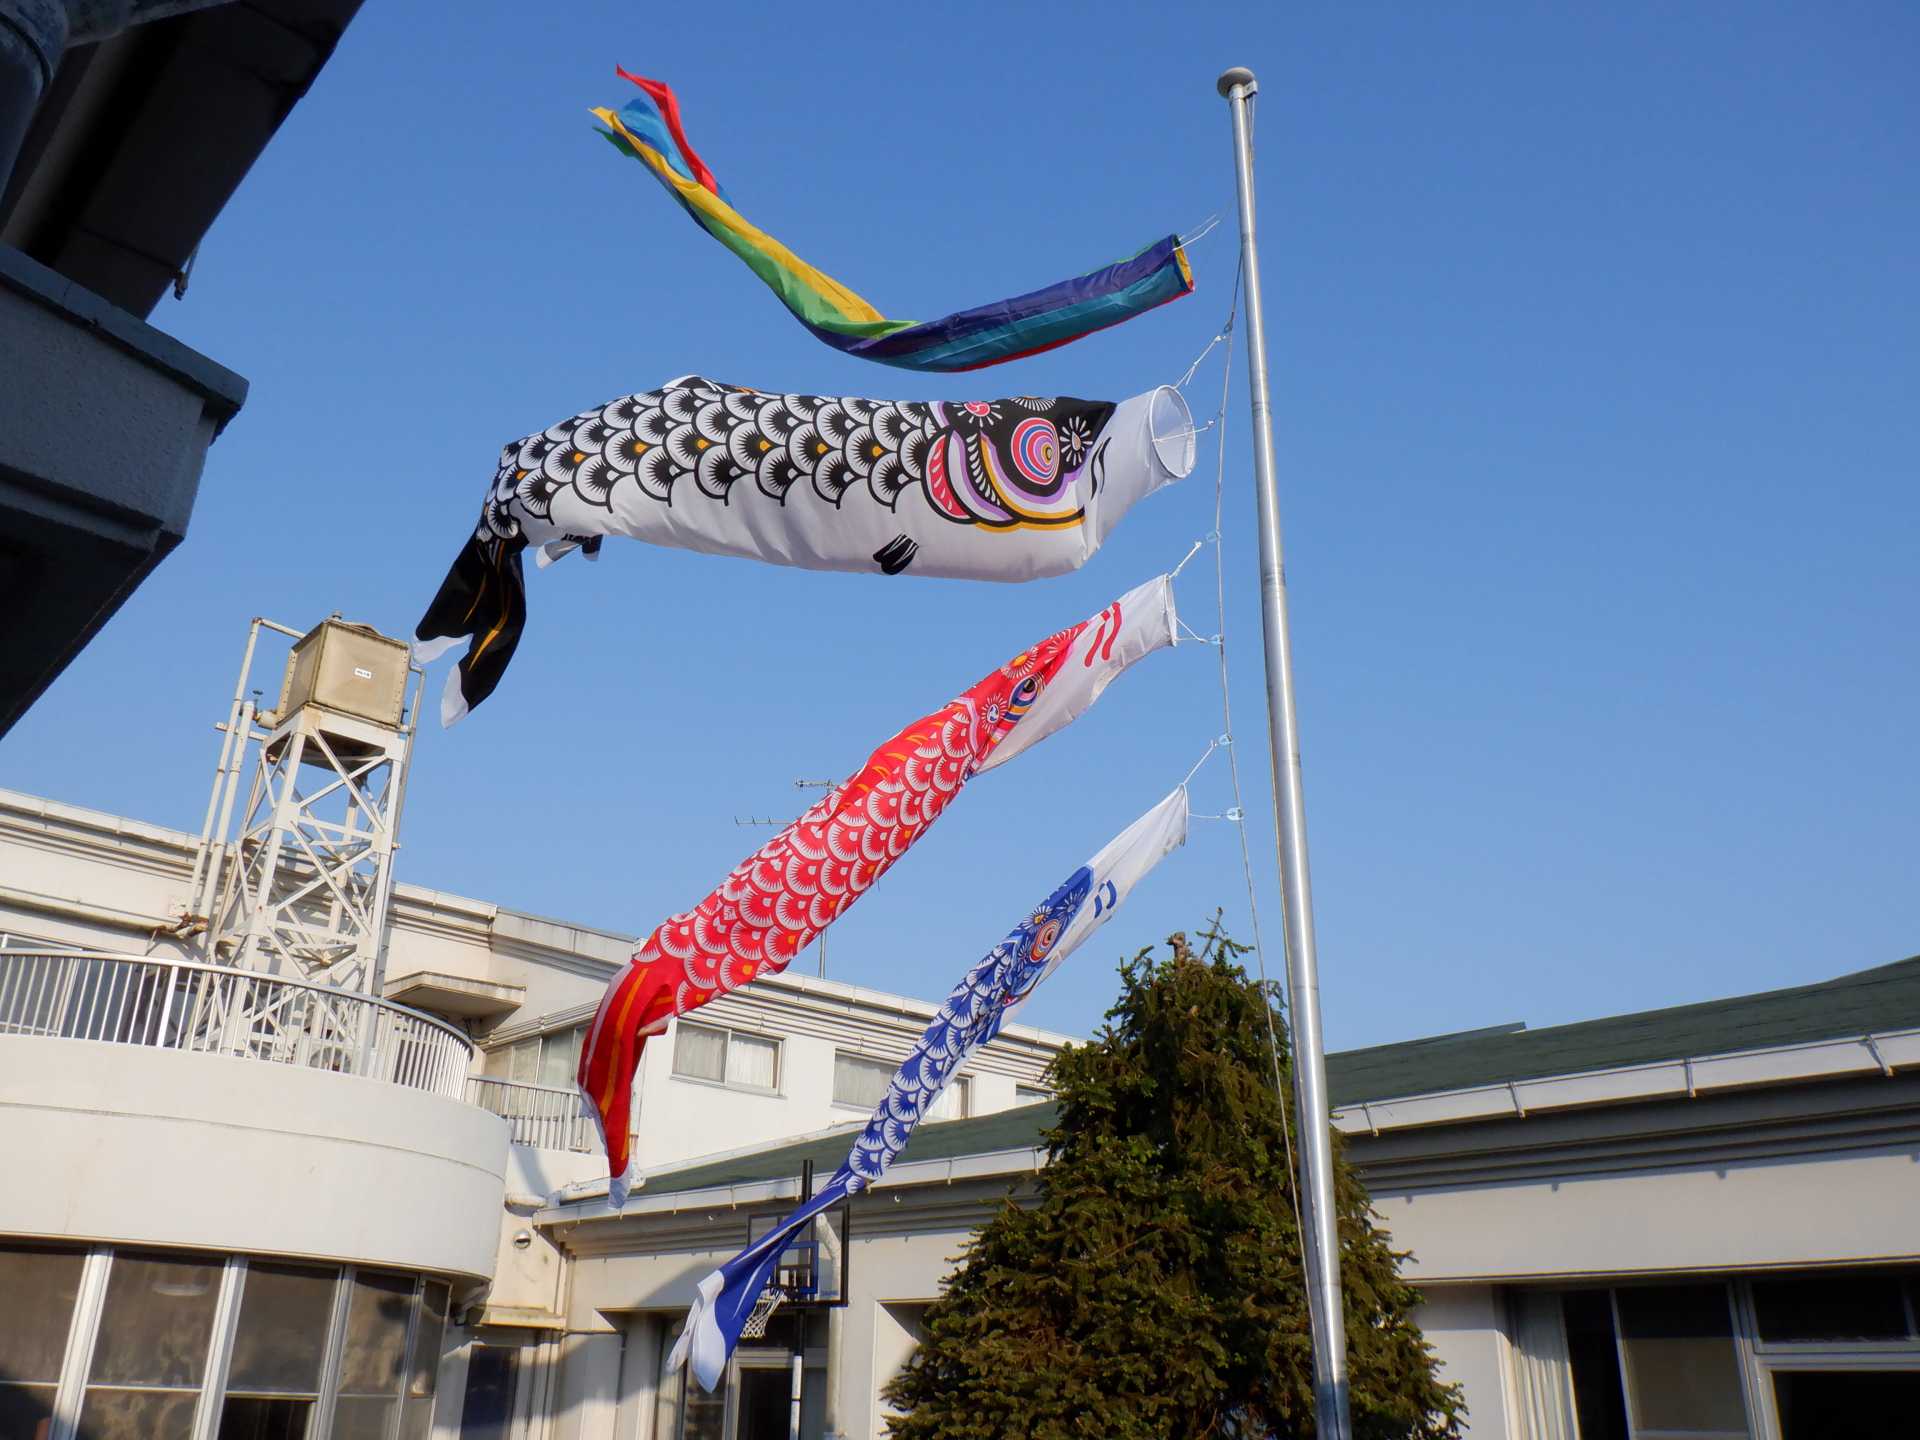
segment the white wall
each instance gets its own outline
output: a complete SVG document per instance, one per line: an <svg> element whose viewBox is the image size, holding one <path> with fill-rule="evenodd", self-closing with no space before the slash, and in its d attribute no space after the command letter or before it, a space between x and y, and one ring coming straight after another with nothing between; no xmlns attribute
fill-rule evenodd
<svg viewBox="0 0 1920 1440"><path fill-rule="evenodd" d="M389 1083L243 1058L174 1052L124 1044L0 1035L0 1233L206 1247L222 1252L275 1253L379 1264L482 1279L493 1271L508 1145L502 1120L463 1103Z"/></svg>
<svg viewBox="0 0 1920 1440"><path fill-rule="evenodd" d="M1372 1198L1398 1248L1414 1252L1404 1271L1412 1283L1725 1271L1758 1267L1920 1259L1920 1165L1911 1151L1887 1151L1778 1158L1722 1166L1643 1171L1395 1194L1376 1190Z"/></svg>
<svg viewBox="0 0 1920 1440"><path fill-rule="evenodd" d="M561 1345L557 1400L552 1432L553 1440L609 1440L617 1416L624 1335L619 1332L608 1334L569 1334Z"/></svg>
<svg viewBox="0 0 1920 1440"><path fill-rule="evenodd" d="M885 1410L877 1392L902 1364L913 1345L893 1307L919 1306L938 1297L943 1281L953 1268L951 1261L972 1240L972 1229L949 1228L904 1235L855 1237L850 1266L849 1304L844 1312L840 1383L840 1421L847 1437L885 1437Z"/></svg>
<svg viewBox="0 0 1920 1440"><path fill-rule="evenodd" d="M1469 1411L1462 1433L1486 1440L1501 1440L1518 1432L1511 1404L1510 1368L1502 1298L1497 1287L1481 1286L1429 1287L1415 1318L1440 1363L1439 1380L1464 1387Z"/></svg>
<svg viewBox="0 0 1920 1440"><path fill-rule="evenodd" d="M505 1181L506 1208L499 1218L497 1255L492 1283L484 1299L484 1323L504 1325L559 1326L565 1293L566 1260L548 1233L530 1223L536 1203L565 1186L605 1175L605 1160L598 1155L540 1149L509 1144Z"/></svg>
<svg viewBox="0 0 1920 1440"><path fill-rule="evenodd" d="M919 1345L918 1327L924 1306L920 1304L898 1304L879 1302L873 1308L873 1349L869 1381L876 1396L906 1365ZM897 1412L883 1402L876 1402L870 1417L871 1432L874 1437L884 1437L886 1433L886 1417Z"/></svg>
<svg viewBox="0 0 1920 1440"><path fill-rule="evenodd" d="M936 1008L930 1004L810 977L787 974L768 977L703 1007L690 1021L779 1039L781 1046L779 1093L770 1095L673 1075L675 1031L672 1027L643 1051L638 1089L640 1111L634 1160L642 1171L841 1126L858 1127L870 1117L868 1108L838 1105L833 1102L834 1056L839 1049L893 1062L903 1059L918 1042ZM968 1114L984 1116L1016 1105L1016 1085L1039 1086L1047 1065L1069 1037L1011 1025L970 1059L960 1073L969 1082Z"/></svg>

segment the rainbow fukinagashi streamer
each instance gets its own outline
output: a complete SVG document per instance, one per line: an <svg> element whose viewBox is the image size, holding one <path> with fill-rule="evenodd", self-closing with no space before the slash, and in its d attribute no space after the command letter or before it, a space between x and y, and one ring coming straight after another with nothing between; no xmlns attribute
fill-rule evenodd
<svg viewBox="0 0 1920 1440"><path fill-rule="evenodd" d="M990 366L1064 345L1192 292L1194 280L1180 237L1171 234L1124 260L1026 294L967 309L930 321L890 320L853 290L806 262L742 216L685 136L676 96L666 84L618 71L642 92L619 110L594 109L609 141L643 163L701 227L745 262L817 338L845 353L884 364L921 371L962 371Z"/></svg>

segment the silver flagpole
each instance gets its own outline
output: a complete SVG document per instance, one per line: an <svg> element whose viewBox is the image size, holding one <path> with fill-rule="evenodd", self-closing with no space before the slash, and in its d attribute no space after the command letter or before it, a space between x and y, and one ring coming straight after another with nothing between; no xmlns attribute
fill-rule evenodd
<svg viewBox="0 0 1920 1440"><path fill-rule="evenodd" d="M1252 71L1237 66L1220 75L1216 88L1229 102L1235 145L1259 534L1261 590L1276 825L1289 978L1289 1010L1300 1145L1300 1187L1307 1233L1303 1238L1314 1346L1317 1432L1321 1440L1350 1440L1351 1430L1331 1144L1297 723L1294 700L1281 533L1275 480L1260 277L1255 239L1254 190L1249 102L1258 90Z"/></svg>

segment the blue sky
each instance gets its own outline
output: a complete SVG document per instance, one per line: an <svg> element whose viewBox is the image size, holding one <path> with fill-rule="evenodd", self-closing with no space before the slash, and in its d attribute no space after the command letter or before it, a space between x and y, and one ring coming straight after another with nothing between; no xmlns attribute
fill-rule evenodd
<svg viewBox="0 0 1920 1440"><path fill-rule="evenodd" d="M765 387L926 399L1041 392L1117 398L1178 377L1224 319L1234 269L1233 172L1216 73L1237 62L1258 70L1262 240L1327 1034L1335 1048L1518 1019L1537 1025L1818 979L1918 951L1915 614L1920 612L1920 202L1912 182L1920 124L1920 13L1905 5L1157 7L1104 5L865 9L586 5L533 24L524 6L369 6L204 244L185 301L164 301L153 322L251 378L253 398L210 455L190 536L0 747L0 785L197 829L248 616L308 625L333 610L407 634L471 525L500 444L564 415L688 371ZM844 774L879 740L1020 647L1172 564L1211 524L1214 431L1192 480L1141 505L1082 573L1019 587L803 573L624 544L532 577L530 634L500 693L456 730L421 734L399 877L634 934L695 901L764 836L732 818L794 812L793 778ZM1220 729L1213 652L1198 646L1152 657L1061 738L982 779L830 936L831 974L932 998L1116 829L1165 793ZM615 62L675 85L694 141L748 216L894 315L921 318L1054 281L1220 213L1226 222L1195 247L1196 295L1071 348L970 377L913 376L844 358L809 338L746 271L592 134L587 107L624 100ZM1029 1022L1086 1032L1114 995L1113 958L1223 908L1243 935L1247 904L1231 827L1200 822L1191 841L1028 1006ZM1228 635L1264 920L1279 973L1244 393L1239 355L1226 437ZM1179 586L1189 623L1214 631L1212 578L1198 558ZM1197 810L1230 804L1218 758L1196 778ZM1218 350L1190 392L1204 416L1219 397Z"/></svg>

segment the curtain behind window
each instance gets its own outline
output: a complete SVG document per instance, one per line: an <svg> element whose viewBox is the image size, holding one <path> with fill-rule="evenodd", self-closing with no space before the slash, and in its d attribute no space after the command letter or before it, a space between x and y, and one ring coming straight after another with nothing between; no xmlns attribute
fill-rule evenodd
<svg viewBox="0 0 1920 1440"><path fill-rule="evenodd" d="M869 1109L875 1107L886 1094L898 1067L897 1062L878 1060L837 1051L835 1057L833 1098L835 1103Z"/></svg>
<svg viewBox="0 0 1920 1440"><path fill-rule="evenodd" d="M1510 1293L1516 1388L1526 1440L1580 1440L1574 1413L1575 1396L1561 1294L1557 1291L1517 1290Z"/></svg>
<svg viewBox="0 0 1920 1440"><path fill-rule="evenodd" d="M675 1074L715 1081L724 1081L726 1072L727 1031L682 1022L677 1023L673 1068Z"/></svg>
<svg viewBox="0 0 1920 1440"><path fill-rule="evenodd" d="M729 1084L772 1090L777 1088L777 1068L778 1046L776 1041L735 1033L728 1037L726 1060L726 1079Z"/></svg>
<svg viewBox="0 0 1920 1440"><path fill-rule="evenodd" d="M969 1098L969 1080L965 1077L954 1077L929 1108L927 1114L930 1119L954 1119L966 1117L970 1113Z"/></svg>

